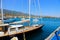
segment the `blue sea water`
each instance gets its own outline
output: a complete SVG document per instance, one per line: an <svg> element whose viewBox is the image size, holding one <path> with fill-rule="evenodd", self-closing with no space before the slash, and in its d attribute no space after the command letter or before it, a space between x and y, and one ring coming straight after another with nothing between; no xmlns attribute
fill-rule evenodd
<svg viewBox="0 0 60 40"><path fill-rule="evenodd" d="M28 36L28 40L43 40L49 36L54 30L60 26L60 19L58 18L38 18L39 22L38 20L37 24L43 24L44 25L41 31L36 31L38 32L34 33L33 34ZM35 18L31 18L31 24L35 24L34 23L32 20Z"/></svg>
<svg viewBox="0 0 60 40"><path fill-rule="evenodd" d="M39 21L35 23L34 21L33 23L33 19L35 18L31 18L30 20L30 26L34 24L43 24L44 25L42 29L43 30L38 30L38 31L29 35L26 35L27 37L26 36L27 40L43 40L49 36L54 30L60 26L60 18L37 18ZM29 23L26 22L22 24L25 26L28 26L29 24ZM17 18L16 21L19 21Z"/></svg>

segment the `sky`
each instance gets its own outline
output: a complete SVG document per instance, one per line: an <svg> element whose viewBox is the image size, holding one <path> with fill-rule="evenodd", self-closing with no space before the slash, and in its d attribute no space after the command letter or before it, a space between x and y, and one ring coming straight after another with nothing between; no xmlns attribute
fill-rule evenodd
<svg viewBox="0 0 60 40"><path fill-rule="evenodd" d="M30 6L31 12L30 10L31 13L30 14L37 15L41 16L39 15L44 16L53 16L60 17L60 0L38 0L40 1L36 0L31 0L31 5ZM28 13L29 9L29 0L3 0L3 8L5 9L12 10L25 13ZM39 5L38 3L39 1ZM40 8L39 9L39 7L40 7Z"/></svg>

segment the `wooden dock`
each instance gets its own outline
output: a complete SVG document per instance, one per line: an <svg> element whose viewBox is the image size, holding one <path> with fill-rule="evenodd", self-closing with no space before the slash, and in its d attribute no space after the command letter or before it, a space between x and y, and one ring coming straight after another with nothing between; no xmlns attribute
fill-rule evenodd
<svg viewBox="0 0 60 40"><path fill-rule="evenodd" d="M19 34L26 32L32 31L38 29L42 27L43 25L38 26L40 27L36 26L28 27L30 26L20 29L20 31L16 31L15 29L15 31L11 31L12 33L11 35L8 31L2 35L0 35L0 37L9 36Z"/></svg>

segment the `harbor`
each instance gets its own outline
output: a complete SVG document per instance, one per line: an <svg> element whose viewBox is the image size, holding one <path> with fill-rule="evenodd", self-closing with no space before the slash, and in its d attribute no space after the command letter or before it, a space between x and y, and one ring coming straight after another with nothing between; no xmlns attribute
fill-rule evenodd
<svg viewBox="0 0 60 40"><path fill-rule="evenodd" d="M36 31L31 33L30 31L29 33L26 33L26 38L27 40L37 40L38 39L38 40L43 40L46 39L54 31L55 31L59 26L60 25L60 22L59 21L60 19L59 18L56 18L56 19L55 18L53 19L52 18L44 18L42 19L42 22L41 19L39 18L40 21L38 21L38 24L44 24L44 26L42 27L42 30L39 29L39 30L35 30ZM6 37L6 38L10 38L10 37ZM34 23L32 22L32 24ZM25 23L24 25L26 25ZM5 37L3 39L5 39ZM23 37L21 39L23 39ZM35 38L36 36L37 38ZM53 24L51 25L51 24ZM32 18L33 19L33 18ZM58 20L57 20L58 19ZM40 21L41 21L41 22ZM49 22L49 23L48 22ZM38 34L38 35L37 35ZM1 35L2 36L2 35ZM43 37L44 36L44 37Z"/></svg>
<svg viewBox="0 0 60 40"><path fill-rule="evenodd" d="M48 0L50 1L46 0L14 0L16 1L12 0L0 0L0 40L60 40L60 17L59 13L60 13L59 9L60 5L59 7L59 1L57 0Z"/></svg>

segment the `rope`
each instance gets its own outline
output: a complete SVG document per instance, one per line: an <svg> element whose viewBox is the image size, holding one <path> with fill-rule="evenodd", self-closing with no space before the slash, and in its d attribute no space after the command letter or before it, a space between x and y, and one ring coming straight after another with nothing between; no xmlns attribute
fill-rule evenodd
<svg viewBox="0 0 60 40"><path fill-rule="evenodd" d="M23 34L24 40L26 40L25 33L23 31Z"/></svg>

